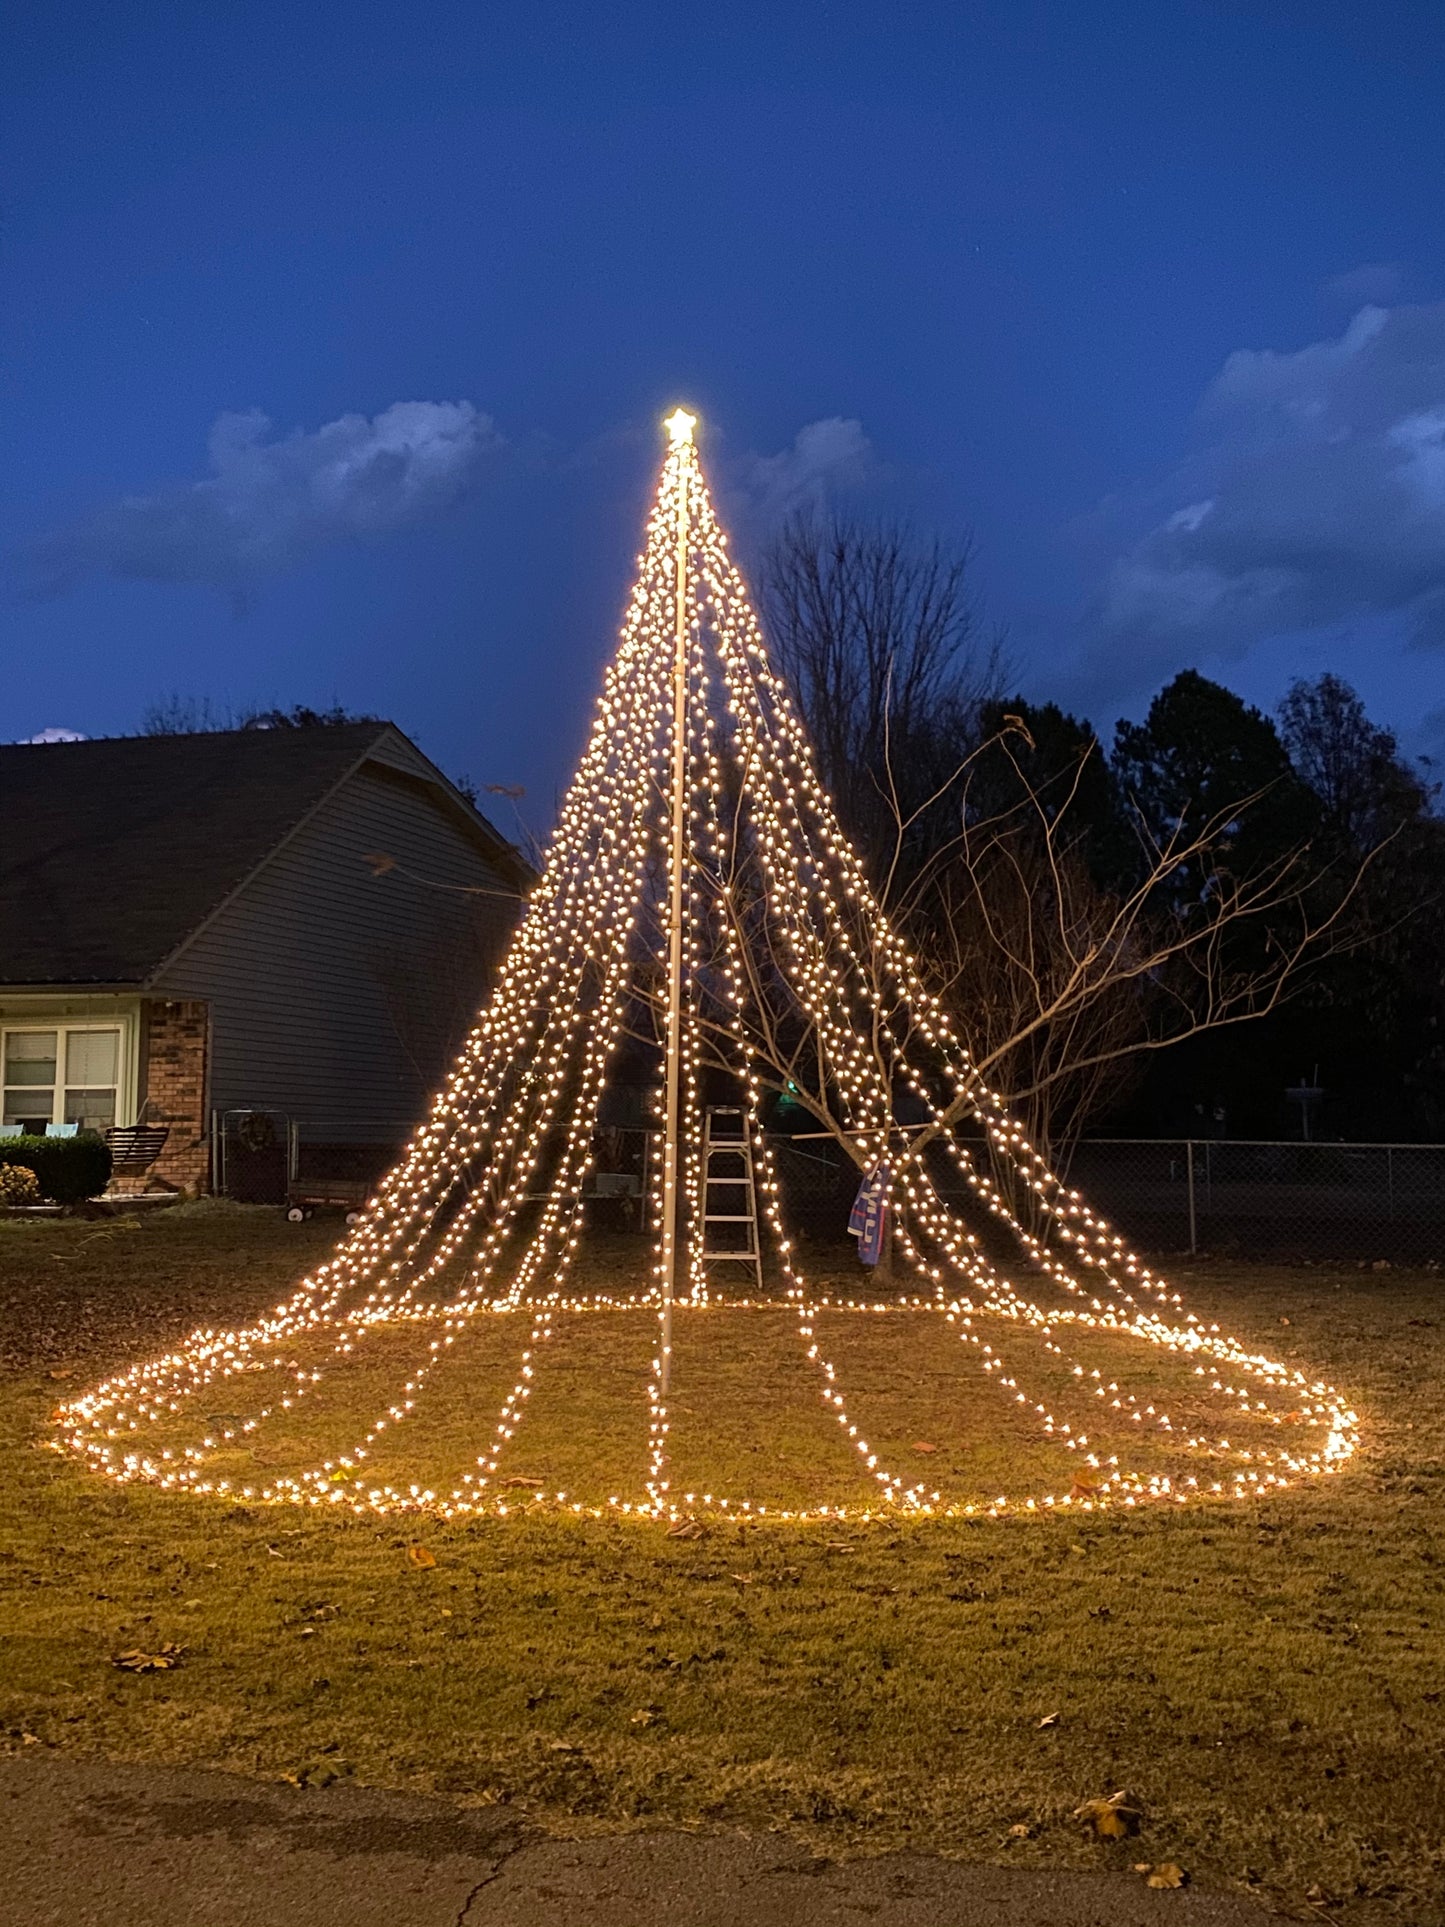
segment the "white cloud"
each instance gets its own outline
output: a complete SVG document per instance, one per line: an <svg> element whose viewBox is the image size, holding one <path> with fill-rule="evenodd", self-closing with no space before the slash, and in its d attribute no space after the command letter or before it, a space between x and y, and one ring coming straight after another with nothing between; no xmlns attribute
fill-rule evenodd
<svg viewBox="0 0 1445 1927"><path fill-rule="evenodd" d="M834 417L818 420L800 429L790 447L773 456L753 456L743 465L739 476L756 519L764 524L777 521L796 511L821 508L837 490L855 487L867 479L876 461L873 446L858 420Z"/></svg>
<svg viewBox="0 0 1445 1927"><path fill-rule="evenodd" d="M63 726L53 726L43 729L31 737L19 740L24 744L46 744L85 741L89 739L82 733Z"/></svg>
<svg viewBox="0 0 1445 1927"><path fill-rule="evenodd" d="M1113 562L1097 612L1104 648L1116 660L1122 650L1138 669L1165 669L1189 653L1239 657L1264 637L1376 617L1393 617L1421 642L1445 642L1445 308L1445 304L1361 309L1339 336L1294 351L1242 350L1230 355L1200 404L1195 450L1155 498L1149 527Z"/></svg>
<svg viewBox="0 0 1445 1927"><path fill-rule="evenodd" d="M443 513L472 487L484 457L503 443L493 421L469 402L397 402L372 418L352 413L314 430L275 437L271 421L259 411L221 414L211 430L208 447L210 473L202 479L123 498L35 545L30 558L50 589L64 588L84 573L99 571L125 578L242 587L260 577L292 566L324 546L347 538L377 536Z"/></svg>

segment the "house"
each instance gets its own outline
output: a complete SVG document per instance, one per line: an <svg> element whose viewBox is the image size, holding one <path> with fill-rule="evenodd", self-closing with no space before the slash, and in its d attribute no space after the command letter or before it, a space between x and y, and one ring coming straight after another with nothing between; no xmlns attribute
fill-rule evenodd
<svg viewBox="0 0 1445 1927"><path fill-rule="evenodd" d="M29 1130L69 1121L91 1129L140 1122L168 1127L156 1174L172 1185L206 1189L225 1142L258 1152L295 1139L391 1147L416 1123L469 1025L533 873L516 849L397 727L383 722L0 746L0 1118ZM265 1183L278 1183L275 1153Z"/></svg>

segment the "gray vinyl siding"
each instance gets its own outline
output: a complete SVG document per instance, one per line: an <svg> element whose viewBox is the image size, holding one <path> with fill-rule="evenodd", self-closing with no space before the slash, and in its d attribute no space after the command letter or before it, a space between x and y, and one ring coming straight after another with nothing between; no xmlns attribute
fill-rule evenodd
<svg viewBox="0 0 1445 1927"><path fill-rule="evenodd" d="M388 727L368 752L368 760L381 763L425 780L435 781L437 772L427 759L397 730Z"/></svg>
<svg viewBox="0 0 1445 1927"><path fill-rule="evenodd" d="M212 1021L211 1108L268 1108L305 1123L347 1126L352 1136L383 1135L417 1120L464 1035L519 905L505 897L472 896L463 889L508 890L453 807L410 776L391 773L374 758L353 774L167 966L151 993L208 1000ZM386 764L407 768L399 736L384 744ZM368 859L380 853L395 861L380 877ZM435 775L418 755L416 775Z"/></svg>

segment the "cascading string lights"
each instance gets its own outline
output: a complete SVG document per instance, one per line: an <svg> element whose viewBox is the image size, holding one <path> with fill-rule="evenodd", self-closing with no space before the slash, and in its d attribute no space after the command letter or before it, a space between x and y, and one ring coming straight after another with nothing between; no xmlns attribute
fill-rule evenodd
<svg viewBox="0 0 1445 1927"><path fill-rule="evenodd" d="M541 873L486 1004L428 1115L337 1252L267 1316L234 1331L201 1330L176 1351L131 1367L58 1407L53 1443L112 1480L256 1502L459 1517L541 1504L579 1513L670 1520L705 1509L733 1516L835 1521L890 1512L969 1517L1258 1494L1338 1471L1358 1449L1359 1417L1332 1387L1206 1326L1047 1165L976 1071L963 1040L875 897L819 777L805 729L765 642L710 500L686 414L675 415L617 650ZM601 1499L530 1491L524 1501L502 1497L498 1466L529 1410L561 1322L608 1310L661 1319L667 1230L677 1238L678 1315L789 1312L825 1408L874 1498L790 1507L674 1487L660 1336L653 1349L638 1490ZM1059 1452L1059 1488L962 1502L901 1476L862 1435L819 1333L823 1319L891 1315L940 1318L984 1383ZM919 1287L868 1303L813 1293L801 1270L763 1107L784 1079L862 1168L890 1160L896 1247ZM603 1095L624 1038L648 1027L679 1064L678 1213L670 1228L662 1208L663 1134L652 1132L644 1155L653 1274L630 1296L571 1289ZM414 1426L476 1319L528 1320L515 1380L459 1484L385 1480L370 1462L400 1424ZM726 1297L703 1261L706 1184L701 1155L706 1078L726 1070L747 1114L781 1297ZM373 1355L375 1340L415 1327L427 1334L425 1355L344 1449L292 1473L227 1475L217 1462ZM677 732L682 733L679 1028L663 1026ZM1129 1388L1124 1359L1177 1360L1176 1414L1156 1391ZM1055 1302L1037 1303L987 1253L1004 1232ZM211 1402L221 1384L248 1410L204 1417L185 1443L146 1442ZM1157 1439L1198 1469L1179 1475L1124 1462L1129 1446ZM1034 1202L1025 1223L979 1160L978 1149ZM1248 1423L1268 1442L1238 1445L1200 1412L1205 1402L1229 1424ZM896 1102L906 1093L916 1124L900 1125ZM1122 1364L1096 1362L1106 1342Z"/></svg>

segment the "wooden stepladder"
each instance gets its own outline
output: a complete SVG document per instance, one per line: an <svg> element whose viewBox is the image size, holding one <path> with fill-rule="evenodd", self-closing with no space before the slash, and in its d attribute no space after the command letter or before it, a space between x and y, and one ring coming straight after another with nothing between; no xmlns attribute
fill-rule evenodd
<svg viewBox="0 0 1445 1927"><path fill-rule="evenodd" d="M706 1110L703 1155L703 1264L726 1263L746 1265L754 1274L759 1291L762 1287L762 1268L753 1155L746 1112L740 1107L710 1106Z"/></svg>

